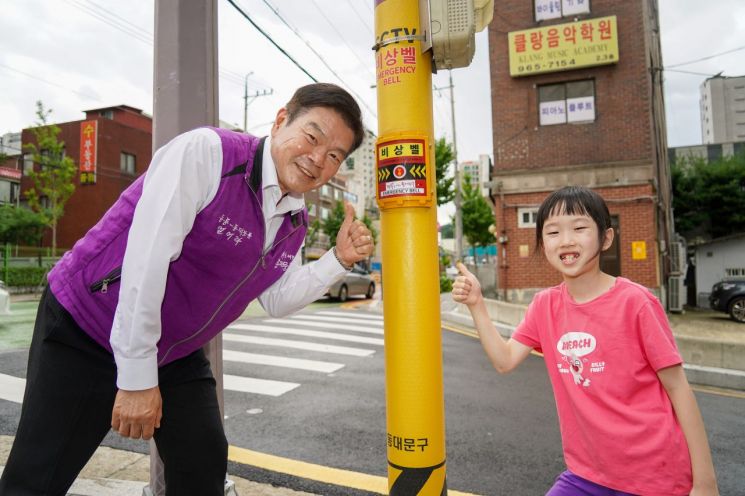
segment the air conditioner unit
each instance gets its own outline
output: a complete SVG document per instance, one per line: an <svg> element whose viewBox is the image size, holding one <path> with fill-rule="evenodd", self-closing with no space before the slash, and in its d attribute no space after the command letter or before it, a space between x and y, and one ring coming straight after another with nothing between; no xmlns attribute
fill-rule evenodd
<svg viewBox="0 0 745 496"><path fill-rule="evenodd" d="M686 246L684 242L680 241L674 241L670 243L670 258L671 274L680 275L684 275L686 270L687 263L686 254Z"/></svg>
<svg viewBox="0 0 745 496"><path fill-rule="evenodd" d="M684 276L670 276L668 279L668 311L678 313L683 312L684 306L687 302L687 294L684 282Z"/></svg>

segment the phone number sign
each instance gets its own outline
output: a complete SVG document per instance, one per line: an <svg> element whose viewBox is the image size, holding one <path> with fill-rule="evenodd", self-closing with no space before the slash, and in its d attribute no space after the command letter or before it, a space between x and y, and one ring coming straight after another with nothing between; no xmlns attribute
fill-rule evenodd
<svg viewBox="0 0 745 496"><path fill-rule="evenodd" d="M425 139L405 139L382 140L377 143L377 184L378 200L383 203L388 199L399 199L403 197L426 198L430 194L427 162L426 164L427 150Z"/></svg>

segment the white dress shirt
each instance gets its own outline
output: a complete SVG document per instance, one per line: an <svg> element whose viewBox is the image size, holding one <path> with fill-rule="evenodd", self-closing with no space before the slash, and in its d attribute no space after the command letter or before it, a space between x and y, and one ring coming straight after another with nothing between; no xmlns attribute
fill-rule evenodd
<svg viewBox="0 0 745 496"><path fill-rule="evenodd" d="M135 209L123 262L119 300L114 319L110 341L118 369L117 386L125 390L142 390L158 385L157 343L161 333L161 309L170 262L179 257L184 239L192 228L196 215L209 205L216 195L220 184L222 169L222 151L220 138L213 130L202 128L178 136L156 152L145 176L142 195ZM346 272L329 250L317 261L302 266L299 251L282 277L260 295L258 301L271 316L282 316L299 310L325 294L327 288ZM282 194L277 179L276 167L272 159L270 137L264 143L262 175L263 213L267 236L264 245L265 250L271 246L282 222L284 214L304 207L303 195Z"/></svg>

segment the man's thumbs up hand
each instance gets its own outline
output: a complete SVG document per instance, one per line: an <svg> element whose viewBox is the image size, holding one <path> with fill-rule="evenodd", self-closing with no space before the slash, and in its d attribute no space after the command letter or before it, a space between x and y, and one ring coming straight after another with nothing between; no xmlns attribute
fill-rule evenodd
<svg viewBox="0 0 745 496"><path fill-rule="evenodd" d="M339 261L344 267L348 269L352 267L354 263L364 260L372 255L374 248L372 236L368 228L359 220L354 220L354 208L349 202L345 202L345 217L337 235L336 241L335 252Z"/></svg>

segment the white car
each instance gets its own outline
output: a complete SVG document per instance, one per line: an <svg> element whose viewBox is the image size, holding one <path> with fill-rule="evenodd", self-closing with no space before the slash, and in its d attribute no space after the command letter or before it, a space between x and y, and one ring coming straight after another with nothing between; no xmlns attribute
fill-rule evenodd
<svg viewBox="0 0 745 496"><path fill-rule="evenodd" d="M459 272L457 268L453 266L450 266L445 269L446 276L450 279L453 280L459 275Z"/></svg>
<svg viewBox="0 0 745 496"><path fill-rule="evenodd" d="M367 270L360 266L355 264L351 271L349 271L338 281L328 289L326 296L337 299L342 302L347 300L349 296L362 295L371 300L375 292L375 283L370 274Z"/></svg>

